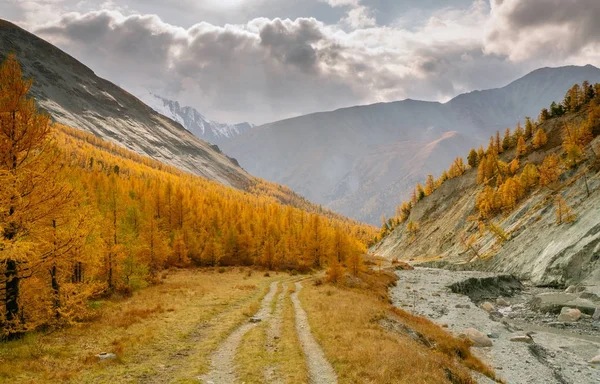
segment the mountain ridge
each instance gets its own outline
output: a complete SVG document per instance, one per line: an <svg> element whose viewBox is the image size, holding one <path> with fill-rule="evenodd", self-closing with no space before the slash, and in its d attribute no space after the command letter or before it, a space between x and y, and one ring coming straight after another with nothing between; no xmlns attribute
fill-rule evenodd
<svg viewBox="0 0 600 384"><path fill-rule="evenodd" d="M241 189L247 187L252 181L252 177L236 164L235 160L226 156L208 143L197 138L178 123L156 112L133 95L109 81L96 76L93 70L50 43L8 21L0 21L0 56L4 59L8 54L15 53L22 67L25 76L34 78L31 94L41 108L49 112L57 122L84 130L136 152L178 167L188 172Z"/></svg>
<svg viewBox="0 0 600 384"><path fill-rule="evenodd" d="M437 176L444 170L440 164L448 164L457 156L465 156L470 148L486 145L489 138L497 129L503 132L506 127L514 127L519 121L524 122L526 116L536 116L540 109L552 101L562 99L564 92L574 84L587 80L591 82L600 80L600 69L592 65L539 68L501 88L474 91L459 95L445 103L407 99L400 101L348 107L291 118L261 125L222 144L223 151L234 157L251 173L268 180L286 185L302 194L311 200L337 210L341 213L371 223L378 223L381 214L392 215L396 206L382 196L393 194L402 199L407 198L414 186L409 174L417 173L418 179L423 180L430 173ZM402 163L410 161L418 152L431 143L452 143L453 150L430 151L431 156L417 166L422 168L402 169ZM462 134L461 139L437 140L450 130ZM402 154L393 154L381 147L396 142ZM408 143L421 142L421 147L408 148ZM378 183L368 177L378 173ZM384 170L378 169L381 164Z"/></svg>

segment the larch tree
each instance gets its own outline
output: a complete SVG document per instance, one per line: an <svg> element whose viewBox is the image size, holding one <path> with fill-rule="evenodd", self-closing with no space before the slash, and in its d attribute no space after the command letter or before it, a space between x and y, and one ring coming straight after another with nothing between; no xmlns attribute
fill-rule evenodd
<svg viewBox="0 0 600 384"><path fill-rule="evenodd" d="M525 142L524 136L519 136L517 143L516 153L516 157L518 158L523 156L527 154L527 146Z"/></svg>
<svg viewBox="0 0 600 384"><path fill-rule="evenodd" d="M575 221L576 217L572 210L568 205L564 198L559 194L555 199L555 204L556 224L570 223Z"/></svg>
<svg viewBox="0 0 600 384"><path fill-rule="evenodd" d="M27 97L33 81L24 79L15 55L9 55L0 68L0 265L3 270L4 300L4 311L0 319L3 335L7 338L16 338L30 326L21 306L21 283L40 269L48 270L54 297L52 301L55 313L60 310L60 290L58 270L61 261L76 246L82 237L73 223L74 218L68 213L73 207L74 193L71 187L64 179L60 154L51 137L50 116L38 111L32 98Z"/></svg>
<svg viewBox="0 0 600 384"><path fill-rule="evenodd" d="M496 151L497 155L498 154L502 153L504 149L503 150L502 142L500 136L500 131L497 130L495 135L495 139L494 143Z"/></svg>
<svg viewBox="0 0 600 384"><path fill-rule="evenodd" d="M476 149L471 149L467 157L467 159L469 166L473 169L477 168L479 162L479 158L477 152L474 150Z"/></svg>
<svg viewBox="0 0 600 384"><path fill-rule="evenodd" d="M541 128L538 128L533 139L532 144L534 149L539 149L543 147L547 142L547 136L543 128L539 127Z"/></svg>
<svg viewBox="0 0 600 384"><path fill-rule="evenodd" d="M533 137L534 126L531 118L530 117L526 117L525 128L525 139L528 140Z"/></svg>
<svg viewBox="0 0 600 384"><path fill-rule="evenodd" d="M524 168L520 176L521 184L525 190L527 190L537 185L539 178L539 173L537 168L534 164L528 163Z"/></svg>
<svg viewBox="0 0 600 384"><path fill-rule="evenodd" d="M507 150L511 148L512 146L512 140L511 135L510 128L506 128L504 138L502 142L502 148L505 150Z"/></svg>
<svg viewBox="0 0 600 384"><path fill-rule="evenodd" d="M562 171L560 167L560 160L557 155L554 153L545 158L539 168L539 182L540 186L549 186L554 183L558 181Z"/></svg>
<svg viewBox="0 0 600 384"><path fill-rule="evenodd" d="M433 177L433 175L429 174L427 177L424 190L425 196L429 196L430 195L434 192L435 188L435 181Z"/></svg>

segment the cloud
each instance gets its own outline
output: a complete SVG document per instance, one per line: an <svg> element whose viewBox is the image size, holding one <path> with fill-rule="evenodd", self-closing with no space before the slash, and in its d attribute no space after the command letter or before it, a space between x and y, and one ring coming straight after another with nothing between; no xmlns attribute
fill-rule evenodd
<svg viewBox="0 0 600 384"><path fill-rule="evenodd" d="M32 15L48 12L46 24L35 23L32 31L62 48L105 77L135 94L142 94L149 90L197 108L212 119L229 122L248 121L262 123L292 116L353 105L391 101L408 98L445 101L461 92L501 86L539 66L573 63L598 63L600 52L596 45L599 34L591 16L598 14L595 0L577 0L587 7L587 13L574 4L574 0L511 0L473 1L470 5L439 8L420 14L418 23L376 24L374 18L380 18L382 9L376 0L313 0L302 3L311 11L320 7L335 11L329 22L311 17L282 18L274 17L258 17L246 22L219 25L207 22L195 23L185 27L150 13L139 12L136 7L162 4L159 0L119 2L119 7L109 1L103 3L105 10L89 11L95 0L77 2L77 12L63 13L67 0L15 2L36 11ZM275 4L300 6L299 2L288 0L250 0L238 4L260 4L263 10L275 9ZM187 3L202 7L215 0ZM54 4L62 15L51 14ZM234 0L223 0L232 5Z"/></svg>
<svg viewBox="0 0 600 384"><path fill-rule="evenodd" d="M302 114L359 104L402 99L406 97L445 100L460 92L477 87L496 86L515 71L498 56L484 56L478 34L488 9L477 2L469 9L446 9L436 13L421 27L411 31L393 27L375 26L356 28L348 31L339 25L328 25L314 18L280 19L257 18L245 24L218 26L203 22L186 29L165 22L156 15L125 14L117 10L66 14L59 20L34 31L89 65L101 76L113 81L134 93L142 94L147 89L196 107L213 119L231 122L246 121L261 123ZM482 75L483 69L489 66L496 68L495 74ZM358 5L350 0L341 0L340 5Z"/></svg>
<svg viewBox="0 0 600 384"><path fill-rule="evenodd" d="M504 55L508 56L511 61L524 61L534 58L541 59L559 60L569 58L577 59L577 56L586 55L586 50L598 50L600 42L600 0L491 0L491 10L490 17L487 23L484 43L486 53Z"/></svg>

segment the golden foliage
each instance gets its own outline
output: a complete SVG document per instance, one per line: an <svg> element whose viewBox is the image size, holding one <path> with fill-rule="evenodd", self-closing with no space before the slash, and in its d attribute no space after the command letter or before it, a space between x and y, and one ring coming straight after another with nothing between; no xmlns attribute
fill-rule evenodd
<svg viewBox="0 0 600 384"><path fill-rule="evenodd" d="M559 194L555 199L556 224L568 223L575 222L576 216L572 211L572 210L568 205L564 198Z"/></svg>
<svg viewBox="0 0 600 384"><path fill-rule="evenodd" d="M560 165L560 161L557 155L554 153L545 158L539 168L539 182L540 186L547 186L552 184L558 181L560 176L562 172Z"/></svg>
<svg viewBox="0 0 600 384"><path fill-rule="evenodd" d="M101 290L129 294L134 289L160 281L162 271L167 267L257 265L268 268L306 271L315 268L325 268L332 259L341 265L350 264L354 271L359 271L367 242L375 237L375 229L313 205L284 187L260 181L249 187L249 192L239 191L187 173L133 153L83 132L56 124L52 130L48 116L37 111L33 100L26 97L32 81L24 81L18 64L12 55L0 69L0 186L0 249L4 310L0 315L0 328L6 337L55 321L77 321L85 311L87 298ZM26 299L27 307L18 305Z"/></svg>
<svg viewBox="0 0 600 384"><path fill-rule="evenodd" d="M547 142L547 136L543 128L539 127L536 132L532 142L533 146L534 149L538 149L543 147Z"/></svg>

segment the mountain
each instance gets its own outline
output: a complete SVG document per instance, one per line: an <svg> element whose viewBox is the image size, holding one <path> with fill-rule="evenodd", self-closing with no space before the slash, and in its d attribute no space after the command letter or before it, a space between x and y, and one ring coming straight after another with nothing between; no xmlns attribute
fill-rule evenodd
<svg viewBox="0 0 600 384"><path fill-rule="evenodd" d="M246 122L232 125L213 121L208 119L194 108L187 106L182 107L177 101L170 100L150 92L140 97L145 103L156 111L166 116L179 123L196 136L211 143L220 144L224 141L230 139L246 132L255 126Z"/></svg>
<svg viewBox="0 0 600 384"><path fill-rule="evenodd" d="M222 154L218 147L201 140L188 131L179 123L160 114L129 93L110 82L96 76L92 70L51 44L9 22L0 20L0 59L11 53L15 53L25 75L34 79L31 94L36 100L40 107L46 110L60 123L90 132L101 138L123 146L138 153L177 167L188 172L238 188L246 188L254 179L240 168L236 161Z"/></svg>
<svg viewBox="0 0 600 384"><path fill-rule="evenodd" d="M541 108L563 98L565 91L575 84L586 80L593 82L600 80L600 69L589 65L539 69L502 88L473 92L460 95L446 103L409 100L354 107L302 116L259 126L244 134L227 141L222 146L225 152L237 158L242 166L251 173L269 180L287 185L311 200L347 215L371 223L378 223L382 213L392 215L399 200L408 198L417 181L423 181L427 174L439 175L456 156L465 156L470 148L485 144L493 132L515 126L518 121L524 122L526 116L536 117Z"/></svg>

